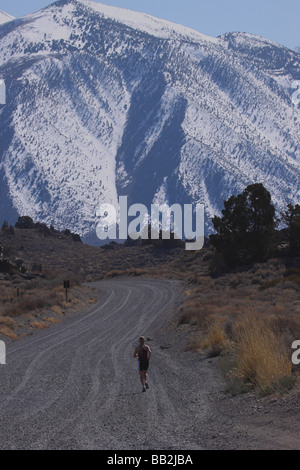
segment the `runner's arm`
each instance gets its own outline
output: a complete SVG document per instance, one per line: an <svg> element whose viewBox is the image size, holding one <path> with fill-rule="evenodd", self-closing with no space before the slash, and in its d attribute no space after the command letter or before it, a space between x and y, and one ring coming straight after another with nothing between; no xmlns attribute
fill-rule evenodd
<svg viewBox="0 0 300 470"><path fill-rule="evenodd" d="M137 349L137 347L134 352L133 357L135 358L139 356Z"/></svg>

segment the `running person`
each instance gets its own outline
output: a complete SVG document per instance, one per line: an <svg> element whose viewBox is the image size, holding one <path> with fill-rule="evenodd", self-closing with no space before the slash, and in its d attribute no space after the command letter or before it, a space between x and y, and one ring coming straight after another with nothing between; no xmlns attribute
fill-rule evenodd
<svg viewBox="0 0 300 470"><path fill-rule="evenodd" d="M149 346L145 344L145 339L143 336L139 338L139 344L135 349L133 357L135 358L139 357L139 368L140 378L143 388L143 392L145 392L149 387L148 383L147 382L147 373L149 366L149 362L152 354L151 350Z"/></svg>

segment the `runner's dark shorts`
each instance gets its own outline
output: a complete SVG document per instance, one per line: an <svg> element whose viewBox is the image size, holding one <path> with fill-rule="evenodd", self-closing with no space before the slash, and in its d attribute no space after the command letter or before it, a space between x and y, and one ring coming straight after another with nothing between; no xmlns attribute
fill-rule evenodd
<svg viewBox="0 0 300 470"><path fill-rule="evenodd" d="M149 361L147 360L139 360L139 370L142 371L147 371L149 367Z"/></svg>

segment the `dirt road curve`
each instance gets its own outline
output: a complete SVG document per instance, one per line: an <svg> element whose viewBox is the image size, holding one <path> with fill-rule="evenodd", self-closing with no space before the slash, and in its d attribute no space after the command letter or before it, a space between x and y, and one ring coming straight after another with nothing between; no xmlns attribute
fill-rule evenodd
<svg viewBox="0 0 300 470"><path fill-rule="evenodd" d="M8 346L6 366L0 366L1 379L0 402L0 449L132 449L171 450L255 448L300 448L296 429L291 433L289 429L291 422L282 425L286 432L283 436L279 424L276 433L272 424L273 405L259 402L254 397L234 399L223 394L224 385L218 373L215 362L199 358L197 354L183 352L182 336L169 323L183 293L179 282L140 280L113 280L94 284L99 293L99 301L83 314ZM151 338L150 344L153 352L149 374L150 389L145 393L141 393L136 361L132 357L137 338L142 334Z"/></svg>

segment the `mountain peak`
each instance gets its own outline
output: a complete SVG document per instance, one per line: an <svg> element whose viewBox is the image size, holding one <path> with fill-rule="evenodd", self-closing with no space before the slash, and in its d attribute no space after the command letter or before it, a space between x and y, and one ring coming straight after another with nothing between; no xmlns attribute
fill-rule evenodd
<svg viewBox="0 0 300 470"><path fill-rule="evenodd" d="M6 13L1 10L0 11L0 25L6 23L15 19L16 18L11 15Z"/></svg>
<svg viewBox="0 0 300 470"><path fill-rule="evenodd" d="M90 0L61 0L51 5L62 5L67 4L82 5L91 9L103 17L123 24L133 29L150 34L150 35L165 39L179 39L185 37L197 41L201 41L219 43L218 39L213 37L207 36L191 28L166 20L158 18L146 13L108 5Z"/></svg>

